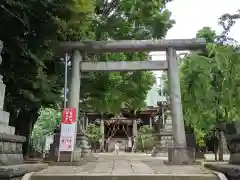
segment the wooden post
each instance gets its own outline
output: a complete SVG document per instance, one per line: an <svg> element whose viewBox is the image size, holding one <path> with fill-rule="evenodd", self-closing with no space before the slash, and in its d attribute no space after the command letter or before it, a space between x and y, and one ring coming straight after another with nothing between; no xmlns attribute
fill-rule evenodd
<svg viewBox="0 0 240 180"><path fill-rule="evenodd" d="M105 132L104 128L105 130L104 125L104 120L102 117L100 120L100 131L102 136L101 140L100 149L102 151L104 151L104 147L105 137Z"/></svg>
<svg viewBox="0 0 240 180"><path fill-rule="evenodd" d="M152 114L149 119L149 127L152 128L152 121L153 119Z"/></svg>
<svg viewBox="0 0 240 180"><path fill-rule="evenodd" d="M85 123L85 128L87 128L88 124L88 116L86 114Z"/></svg>
<svg viewBox="0 0 240 180"><path fill-rule="evenodd" d="M133 127L132 131L133 137L133 142L132 151L133 153L136 148L137 133L137 121L134 117L133 123Z"/></svg>

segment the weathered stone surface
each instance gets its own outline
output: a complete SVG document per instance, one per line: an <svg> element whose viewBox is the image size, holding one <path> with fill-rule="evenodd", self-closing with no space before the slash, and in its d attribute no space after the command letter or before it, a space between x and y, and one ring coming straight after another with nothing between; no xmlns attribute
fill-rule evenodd
<svg viewBox="0 0 240 180"><path fill-rule="evenodd" d="M81 166L49 166L48 168L33 175L31 179L34 180L51 180L55 179L58 180L70 179L75 180L81 179L84 180L86 179L93 180L147 180L145 179L152 180L219 180L217 176L212 173L208 170L199 165L187 166L182 165L180 166L168 166L164 164L162 160L151 157L147 155L138 155L130 153L129 154L125 153L121 154L118 156L109 153L105 154L106 153L96 155L99 159L95 162L90 162L86 163Z"/></svg>
<svg viewBox="0 0 240 180"><path fill-rule="evenodd" d="M22 147L22 143L10 142L6 142L0 141L0 165L13 165L22 164L23 162Z"/></svg>
<svg viewBox="0 0 240 180"><path fill-rule="evenodd" d="M93 156L89 146L88 141L86 134L82 132L83 133L77 133L76 140L76 148L75 146L77 153L79 154L78 152L81 152L81 159L76 160L78 159L75 159L75 161L81 161L82 158L83 159L91 161L93 161L97 159ZM80 157L79 155L77 156ZM77 157L76 155L75 158Z"/></svg>
<svg viewBox="0 0 240 180"><path fill-rule="evenodd" d="M61 51L70 51L70 53L73 49L77 49L84 52L131 52L150 51L164 51L168 48L173 47L177 50L193 50L201 48L205 48L206 44L205 40L201 39L173 39L175 40L169 39L165 39L161 40L132 40L110 41L92 41L68 42L61 42L60 47Z"/></svg>
<svg viewBox="0 0 240 180"><path fill-rule="evenodd" d="M13 180L21 180L21 179L26 173L33 172L37 172L41 170L46 169L48 167L47 164L40 163L38 164L26 164L10 166L1 166L0 169L0 180L8 180L6 179Z"/></svg>
<svg viewBox="0 0 240 180"><path fill-rule="evenodd" d="M0 124L8 125L9 123L9 116L10 116L9 112L3 111L1 108L0 111Z"/></svg>
<svg viewBox="0 0 240 180"><path fill-rule="evenodd" d="M0 133L0 141L9 142L13 142L22 143L26 141L26 138L22 136L15 135L11 135L3 133Z"/></svg>
<svg viewBox="0 0 240 180"><path fill-rule="evenodd" d="M229 180L239 180L240 178L240 166L238 165L222 164L215 164L205 163L204 165L205 167L215 171L221 172L225 174L225 175L228 179Z"/></svg>
<svg viewBox="0 0 240 180"><path fill-rule="evenodd" d="M230 163L232 164L236 164L240 165L240 134L232 134L234 135L229 135L227 136L227 140L229 145L230 155Z"/></svg>
<svg viewBox="0 0 240 180"><path fill-rule="evenodd" d="M22 164L23 162L22 148L22 144L25 140L25 138L21 136L12 135L8 135L3 133L0 133L0 165L15 165Z"/></svg>
<svg viewBox="0 0 240 180"><path fill-rule="evenodd" d="M6 166L10 165L8 166L12 165L16 165L23 164L24 160L23 162L23 156L22 154L18 154L12 153L14 154L0 154L0 165L8 165Z"/></svg>
<svg viewBox="0 0 240 180"><path fill-rule="evenodd" d="M165 162L169 165L178 165L185 164L183 165L193 164L195 162L194 151L193 149L189 148L168 148L168 161ZM183 155L188 156L184 159L189 159L186 161L179 161L179 156L185 156Z"/></svg>
<svg viewBox="0 0 240 180"><path fill-rule="evenodd" d="M123 61L110 61L106 62L82 62L81 65L81 71L86 72L92 72L101 71L99 72L108 71L129 71L135 71L154 70L167 70L167 62L165 61Z"/></svg>
<svg viewBox="0 0 240 180"><path fill-rule="evenodd" d="M22 177L27 171L18 166L8 166L10 165L14 165L23 164L22 145L26 140L26 138L21 136L16 136L15 133L15 127L9 126L9 113L4 111L3 112L5 94L5 90L6 86L3 82L2 80L3 76L0 75L0 179L5 180L9 179L14 180L20 180ZM3 43L0 39L0 64L2 63L2 59L1 54L3 47Z"/></svg>
<svg viewBox="0 0 240 180"><path fill-rule="evenodd" d="M167 119L165 125L164 123L164 128L160 130L159 137L156 138L161 140L157 143L154 148L152 152L152 156L155 157L163 153L167 153L167 149L173 147L173 141L172 124L172 119L168 118Z"/></svg>
<svg viewBox="0 0 240 180"><path fill-rule="evenodd" d="M2 79L0 79L0 109L2 110L4 105L5 91L6 86L7 85L3 84Z"/></svg>
<svg viewBox="0 0 240 180"><path fill-rule="evenodd" d="M10 135L14 135L15 133L15 127L9 126L4 124L0 124L0 132L3 133Z"/></svg>
<svg viewBox="0 0 240 180"><path fill-rule="evenodd" d="M27 173L28 172L27 170L17 166L10 166L6 167L0 167L0 179L11 179L9 178L13 179L11 178L21 177Z"/></svg>

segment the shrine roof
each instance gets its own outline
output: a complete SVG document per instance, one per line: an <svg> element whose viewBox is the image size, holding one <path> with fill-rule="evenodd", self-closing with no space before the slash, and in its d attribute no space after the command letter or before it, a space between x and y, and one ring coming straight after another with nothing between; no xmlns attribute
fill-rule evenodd
<svg viewBox="0 0 240 180"><path fill-rule="evenodd" d="M107 120L128 120L130 119L122 116L118 116L120 117L113 117Z"/></svg>

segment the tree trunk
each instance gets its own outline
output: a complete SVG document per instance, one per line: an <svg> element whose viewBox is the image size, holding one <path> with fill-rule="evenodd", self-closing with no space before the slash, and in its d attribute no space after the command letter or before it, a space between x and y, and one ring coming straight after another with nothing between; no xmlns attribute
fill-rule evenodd
<svg viewBox="0 0 240 180"><path fill-rule="evenodd" d="M218 152L219 158L218 157L219 161L223 161L223 145L220 139L219 142L219 149L218 147L219 150Z"/></svg>
<svg viewBox="0 0 240 180"><path fill-rule="evenodd" d="M105 134L104 127L105 129L104 125L104 121L103 116L101 116L100 123L100 130L101 136L100 147L100 151L103 152L104 152L104 148L105 138Z"/></svg>
<svg viewBox="0 0 240 180"><path fill-rule="evenodd" d="M219 141L218 146L219 144L218 151L219 149L218 154L219 152L218 156L219 154L219 161L223 161L223 142L222 137L224 137L224 135L223 131L218 131L218 143Z"/></svg>
<svg viewBox="0 0 240 180"><path fill-rule="evenodd" d="M19 112L17 112L19 111L14 108L10 108L6 110L10 113L9 122L9 126L13 126L16 127L17 120Z"/></svg>
<svg viewBox="0 0 240 180"><path fill-rule="evenodd" d="M219 134L219 161L224 161L223 154L225 153L229 153L227 141L226 136L224 132L225 131L220 131Z"/></svg>
<svg viewBox="0 0 240 180"><path fill-rule="evenodd" d="M218 161L218 157L217 156L218 150L216 144L214 148L215 150L214 151L215 161Z"/></svg>
<svg viewBox="0 0 240 180"><path fill-rule="evenodd" d="M229 152L227 141L225 132L223 131L220 132L220 137L223 148L223 153L224 153L228 154Z"/></svg>
<svg viewBox="0 0 240 180"><path fill-rule="evenodd" d="M218 149L219 145L218 147L219 142L218 144L217 132L215 131L213 140L214 146L213 148L215 157L215 161L218 161L218 156L217 158L218 153Z"/></svg>
<svg viewBox="0 0 240 180"><path fill-rule="evenodd" d="M36 122L39 115L38 113L39 109L40 108L34 108L29 111L24 110L20 110L18 116L16 123L16 127L15 125L16 130L16 134L26 137L26 141L23 145L23 155L26 156L28 151L29 144L29 140L31 135L31 132L35 123Z"/></svg>

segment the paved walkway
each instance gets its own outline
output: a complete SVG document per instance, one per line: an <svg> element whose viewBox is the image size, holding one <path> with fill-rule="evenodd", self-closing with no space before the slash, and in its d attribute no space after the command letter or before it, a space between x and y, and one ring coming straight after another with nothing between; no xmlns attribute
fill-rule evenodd
<svg viewBox="0 0 240 180"><path fill-rule="evenodd" d="M204 180L217 180L218 178L210 171L206 169L200 165L174 165L168 166L164 164L162 159L151 157L147 155L140 155L120 154L119 156L106 154L102 154L98 155L98 162L90 162L81 166L50 166L46 169L39 172L35 174L35 178L32 178L32 180L39 180L41 176L54 176L54 175L59 177L64 176L68 176L72 175L77 176L102 176L100 177L107 176L129 176L144 177L155 176L159 178L160 176L167 180L170 179L174 179L171 177L182 177L182 179L193 180L199 180L204 178Z"/></svg>

